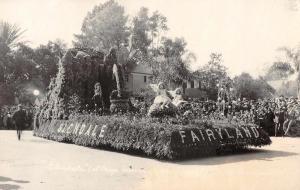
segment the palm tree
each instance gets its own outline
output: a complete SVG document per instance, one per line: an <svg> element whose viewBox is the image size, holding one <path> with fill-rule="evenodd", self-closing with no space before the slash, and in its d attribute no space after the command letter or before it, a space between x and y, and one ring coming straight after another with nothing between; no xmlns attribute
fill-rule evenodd
<svg viewBox="0 0 300 190"><path fill-rule="evenodd" d="M0 42L1 46L4 45L11 49L12 48L16 47L21 41L21 37L25 31L21 29L21 28L14 24L15 25L11 25L10 23L2 21L0 21Z"/></svg>
<svg viewBox="0 0 300 190"><path fill-rule="evenodd" d="M298 99L300 99L300 45L294 48L284 47L282 47L277 50L284 52L288 60L288 63L294 68L297 73L297 88L298 86L297 93Z"/></svg>
<svg viewBox="0 0 300 190"><path fill-rule="evenodd" d="M10 52L12 48L16 47L21 41L20 42L21 37L24 32L21 28L16 25L12 25L7 22L1 21L0 22L0 83L4 81L4 74L6 71L5 67L5 63L9 62L6 58L7 53L9 53Z"/></svg>

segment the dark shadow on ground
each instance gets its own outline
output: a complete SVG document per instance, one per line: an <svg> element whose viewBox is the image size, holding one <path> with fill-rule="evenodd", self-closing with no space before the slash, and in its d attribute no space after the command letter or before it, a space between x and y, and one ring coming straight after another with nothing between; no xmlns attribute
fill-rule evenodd
<svg viewBox="0 0 300 190"><path fill-rule="evenodd" d="M9 181L17 183L29 183L29 181L19 180L15 180L11 178L0 176L0 182L9 182Z"/></svg>
<svg viewBox="0 0 300 190"><path fill-rule="evenodd" d="M20 189L20 186L19 185L5 184L0 184L0 190L16 190Z"/></svg>
<svg viewBox="0 0 300 190"><path fill-rule="evenodd" d="M299 154L296 153L283 151L271 150L258 149L252 148L254 149L244 149L239 151L239 152L214 156L214 157L197 158L188 160L175 161L171 162L175 164L188 165L220 165L233 163L250 161L255 160L269 161L273 161L272 158L281 157L294 156Z"/></svg>
<svg viewBox="0 0 300 190"><path fill-rule="evenodd" d="M0 190L17 190L21 188L21 186L20 185L10 184L0 184ZM18 180L7 177L0 176L0 183L3 182L9 182L20 183L18 184L23 183L29 183L29 181L22 180Z"/></svg>

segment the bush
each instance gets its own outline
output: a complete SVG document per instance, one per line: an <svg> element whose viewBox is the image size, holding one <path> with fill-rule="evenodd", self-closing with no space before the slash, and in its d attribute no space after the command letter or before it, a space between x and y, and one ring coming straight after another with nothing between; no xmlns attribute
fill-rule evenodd
<svg viewBox="0 0 300 190"><path fill-rule="evenodd" d="M202 121L192 124L184 125L175 123L171 124L169 119L157 119L141 117L136 117L133 115L107 116L85 115L79 115L68 120L42 120L36 127L34 131L34 135L61 142L73 143L79 145L105 149L112 149L129 153L141 153L153 157L161 159L180 159L203 156L216 153L221 150L229 148L233 149L250 146L258 146L267 145L271 143L270 139L266 133L261 129L253 125L245 125L237 126L221 123L210 123Z"/></svg>

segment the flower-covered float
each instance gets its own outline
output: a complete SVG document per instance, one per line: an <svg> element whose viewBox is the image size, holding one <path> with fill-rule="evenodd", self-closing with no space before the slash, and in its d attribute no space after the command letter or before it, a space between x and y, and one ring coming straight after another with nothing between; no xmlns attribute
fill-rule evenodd
<svg viewBox="0 0 300 190"><path fill-rule="evenodd" d="M107 55L91 49L69 49L60 62L57 76L51 82L48 93L39 107L35 116L35 122L34 135L61 142L72 143L85 146L145 155L161 159L180 159L213 155L224 150L234 150L251 146L258 146L269 145L271 141L268 135L260 128L254 124L218 122L207 119L195 119L189 116L188 107L182 115L178 110L183 109L186 102L182 99L180 89L175 90L175 97L171 99L163 82L158 85L157 95L149 109L135 107L129 100L129 95L124 89L124 73L134 59L129 59L123 64L118 63L116 50L112 49Z"/></svg>

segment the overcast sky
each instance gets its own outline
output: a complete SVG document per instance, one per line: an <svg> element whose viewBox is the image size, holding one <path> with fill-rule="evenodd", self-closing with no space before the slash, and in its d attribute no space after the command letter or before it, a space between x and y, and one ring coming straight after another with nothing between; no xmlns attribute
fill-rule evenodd
<svg viewBox="0 0 300 190"><path fill-rule="evenodd" d="M208 62L210 52L219 52L223 54L224 63L228 68L231 75L236 75L242 72L248 72L254 76L262 74L266 67L279 57L282 57L276 49L281 46L296 46L300 40L300 11L297 10L297 6L300 5L299 0L118 0L125 7L128 15L134 15L142 5L153 11L157 10L168 18L168 25L170 29L167 34L169 37L184 37L188 43L189 50L195 53L197 57L197 61L191 66L192 70ZM30 45L34 47L38 45L47 43L47 41L59 38L67 42L70 47L74 32L79 34L83 19L87 13L97 4L105 1L101 0L0 0L0 19L17 24L22 28L26 29L24 40L30 41Z"/></svg>

